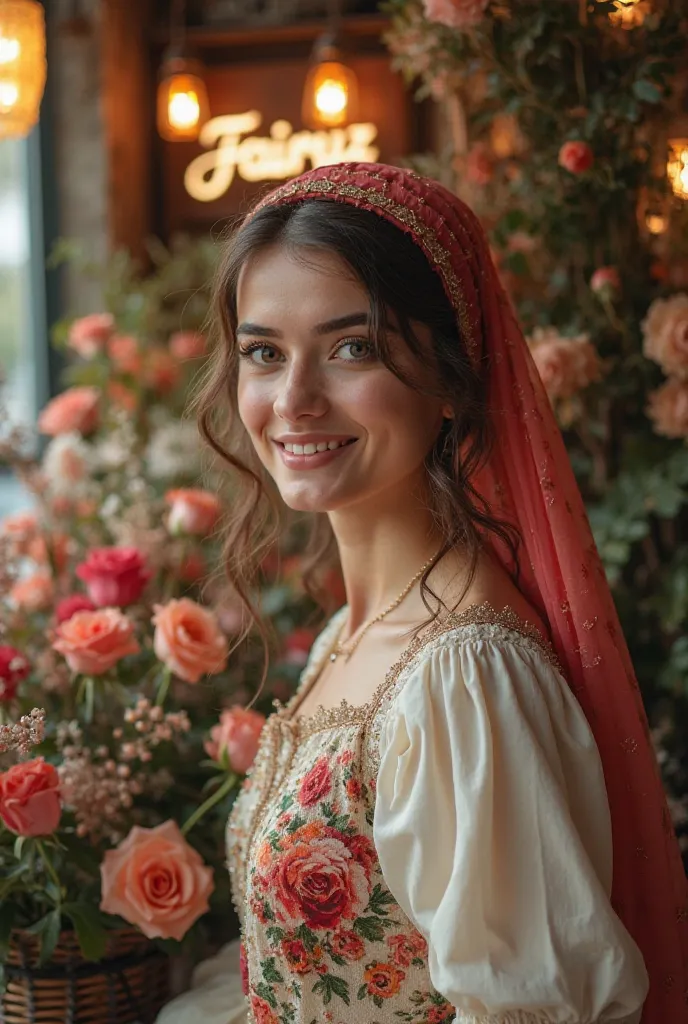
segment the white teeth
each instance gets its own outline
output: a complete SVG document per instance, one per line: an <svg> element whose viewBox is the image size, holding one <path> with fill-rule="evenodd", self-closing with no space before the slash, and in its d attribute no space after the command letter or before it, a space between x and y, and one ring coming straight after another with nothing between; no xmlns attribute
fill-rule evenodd
<svg viewBox="0 0 688 1024"><path fill-rule="evenodd" d="M300 455L311 455L319 452L323 452L329 450L334 450L347 444L349 442L330 441L332 442L310 443L305 445L301 445L289 443L284 443L285 450L290 453Z"/></svg>

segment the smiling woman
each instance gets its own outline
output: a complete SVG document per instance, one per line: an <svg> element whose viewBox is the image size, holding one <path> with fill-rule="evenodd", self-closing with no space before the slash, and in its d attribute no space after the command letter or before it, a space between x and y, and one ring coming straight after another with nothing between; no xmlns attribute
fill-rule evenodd
<svg viewBox="0 0 688 1024"><path fill-rule="evenodd" d="M310 514L315 570L339 557L348 600L316 640L295 697L267 719L250 779L235 803L227 831L228 862L243 941L245 1012L233 1002L233 972L223 965L221 1011L213 1018L200 990L162 1020L307 1024L325 1019L344 1024L687 1024L688 891L660 782L634 675L577 486L546 394L496 273L482 228L468 208L439 184L384 165L353 164L316 170L268 194L228 244L215 291L221 335L198 408L205 437L240 477L227 549L228 573L245 600L254 568L271 543L269 504Z"/></svg>

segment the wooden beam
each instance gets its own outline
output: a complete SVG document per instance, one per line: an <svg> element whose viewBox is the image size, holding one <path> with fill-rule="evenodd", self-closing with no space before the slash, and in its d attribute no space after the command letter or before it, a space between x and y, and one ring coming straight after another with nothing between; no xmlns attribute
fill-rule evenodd
<svg viewBox="0 0 688 1024"><path fill-rule="evenodd" d="M108 214L109 243L111 250L126 248L136 257L146 263L145 240L151 233L153 220L152 199L152 134L155 130L155 84L151 64L149 41L152 19L152 0L101 0L100 50L102 70L102 97L107 166Z"/></svg>

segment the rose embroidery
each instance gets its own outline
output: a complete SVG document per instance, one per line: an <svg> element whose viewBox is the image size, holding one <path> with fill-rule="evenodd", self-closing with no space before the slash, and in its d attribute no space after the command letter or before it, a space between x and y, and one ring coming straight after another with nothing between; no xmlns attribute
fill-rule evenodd
<svg viewBox="0 0 688 1024"><path fill-rule="evenodd" d="M298 799L302 807L309 807L318 803L330 793L332 786L332 779L327 757L321 757L305 776L299 790Z"/></svg>

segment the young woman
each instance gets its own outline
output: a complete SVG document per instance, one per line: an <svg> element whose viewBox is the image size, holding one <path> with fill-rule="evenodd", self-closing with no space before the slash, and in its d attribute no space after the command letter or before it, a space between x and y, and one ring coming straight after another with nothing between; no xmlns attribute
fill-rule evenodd
<svg viewBox="0 0 688 1024"><path fill-rule="evenodd" d="M275 491L289 508L313 514L315 560L325 569L332 551L341 563L348 600L317 639L295 698L268 719L255 765L228 822L228 859L242 931L246 1005L230 1005L234 981L220 972L206 990L220 1011L213 1017L200 989L186 997L187 1017L266 1024L449 1024L680 1024L687 1021L686 885L629 657L561 436L475 216L441 185L389 166L360 164L317 169L271 192L246 219L228 247L216 289L223 336L203 401L202 429L251 491L228 546L230 573L241 590L260 552L265 503Z"/></svg>

